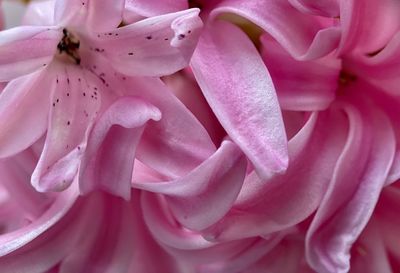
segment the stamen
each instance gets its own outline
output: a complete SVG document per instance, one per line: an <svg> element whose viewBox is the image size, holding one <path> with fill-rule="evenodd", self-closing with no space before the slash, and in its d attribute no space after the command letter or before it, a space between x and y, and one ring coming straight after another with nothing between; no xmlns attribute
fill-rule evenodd
<svg viewBox="0 0 400 273"><path fill-rule="evenodd" d="M80 46L80 41L72 34L66 29L64 27L63 32L63 37L59 43L58 42L57 48L59 52L59 54L65 53L74 60L77 65L79 65L81 61L81 59L79 55L78 50Z"/></svg>

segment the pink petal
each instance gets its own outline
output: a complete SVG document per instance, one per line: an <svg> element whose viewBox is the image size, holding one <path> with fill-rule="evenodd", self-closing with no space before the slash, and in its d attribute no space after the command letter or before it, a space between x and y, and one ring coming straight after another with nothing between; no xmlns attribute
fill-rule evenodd
<svg viewBox="0 0 400 273"><path fill-rule="evenodd" d="M184 175L191 171L214 153L215 147L207 132L197 119L193 115L166 87L160 80L151 78L127 78L124 82L127 93L142 98L158 108L161 112L162 116L161 120L157 122L149 122L146 127L141 141L137 149L137 156L140 161L164 175L170 178L176 178Z"/></svg>
<svg viewBox="0 0 400 273"><path fill-rule="evenodd" d="M294 59L277 43L269 39L266 34L261 37L262 46L262 55L265 63L268 68L277 91L279 102L282 108L286 110L299 111L316 111L326 109L332 102L335 98L338 85L339 74L341 67L341 63L338 59L331 55L316 60L308 61L298 61Z"/></svg>
<svg viewBox="0 0 400 273"><path fill-rule="evenodd" d="M309 217L317 208L324 195L338 157L342 149L347 131L347 124L341 112L326 111L312 115L304 126L289 142L289 154L290 162L289 167L285 174L275 176L265 181L260 179L254 172L247 176L237 200L228 213L217 223L204 232L206 237L211 240L225 241L267 234L291 227Z"/></svg>
<svg viewBox="0 0 400 273"><path fill-rule="evenodd" d="M133 240L135 236L134 223L137 217L133 213L133 205L119 198L114 197L97 193L81 199L85 206L85 211L76 212L77 216L86 219L86 222L78 232L82 241L76 243L73 251L69 251L65 256L61 263L59 272L67 273L72 272L80 273L89 272L96 272L101 268L101 272L127 272L132 262L132 256L134 249L138 247L137 243ZM77 224L80 218L69 220Z"/></svg>
<svg viewBox="0 0 400 273"><path fill-rule="evenodd" d="M333 270L337 272L347 272L349 268L349 250L369 220L394 158L395 144L394 132L388 119L379 110L360 103L361 112L352 106L345 106L344 110L348 116L350 129L348 139L342 154L339 159L331 182L308 232L306 248L307 252L307 260L313 269L322 272L328 272Z"/></svg>
<svg viewBox="0 0 400 273"><path fill-rule="evenodd" d="M47 27L27 26L23 26L21 27L13 28L0 32L0 81L9 81L15 78L35 71L50 63L57 49L57 45L61 37L62 33L56 29Z"/></svg>
<svg viewBox="0 0 400 273"><path fill-rule="evenodd" d="M362 54L372 53L385 47L396 32L398 32L400 25L399 11L400 3L395 0L388 0L378 1L374 0L358 1L350 0L352 1L341 1L340 13L342 32L342 36L338 52L340 55L350 51L356 51Z"/></svg>
<svg viewBox="0 0 400 273"><path fill-rule="evenodd" d="M71 187L62 193L58 194L53 204L38 218L30 224L22 228L10 233L0 235L0 256L4 256L26 245L39 236L44 233L62 218L68 211L74 203L78 195L77 187ZM7 261L2 258L1 261L0 268L5 265L7 265ZM32 266L31 259L29 265ZM12 271L4 271L8 273Z"/></svg>
<svg viewBox="0 0 400 273"><path fill-rule="evenodd" d="M265 31L272 36L295 58L304 60L317 58L326 55L336 49L340 41L341 33L340 28L332 25L332 23L327 25L320 17L314 17L307 14L303 14L291 6L288 1L267 1L249 0L245 1L237 0L223 0L211 13L211 17L214 18L223 13L234 13L247 19L259 26Z"/></svg>
<svg viewBox="0 0 400 273"><path fill-rule="evenodd" d="M215 22L212 26L206 29L201 38L191 63L194 74L208 102L228 134L239 146L249 158L254 165L259 175L267 178L273 172L281 172L286 170L288 162L286 137L280 109L271 79L256 49L244 34L238 29L228 23Z"/></svg>
<svg viewBox="0 0 400 273"><path fill-rule="evenodd" d="M84 140L85 135L90 128L96 116L100 106L100 89L101 81L90 72L74 65L68 66L61 65L57 66L52 67L53 89L49 123L46 140L44 147L37 166L32 175L32 183L38 191L59 191L64 189L72 182L77 172L83 150L80 146Z"/></svg>
<svg viewBox="0 0 400 273"><path fill-rule="evenodd" d="M325 0L321 1L305 0L288 0L290 3L300 11L307 13L323 16L330 17L336 17L340 16L340 0Z"/></svg>
<svg viewBox="0 0 400 273"><path fill-rule="evenodd" d="M22 24L25 25L51 26L54 25L54 10L55 0L46 0L44 1L33 1L29 2L26 8L24 16L22 20Z"/></svg>
<svg viewBox="0 0 400 273"><path fill-rule="evenodd" d="M393 272L390 264L388 255L383 237L383 233L379 226L378 220L376 218L372 218L359 238L352 248L351 267L351 272L360 273L374 273L378 272L383 273L389 273Z"/></svg>
<svg viewBox="0 0 400 273"><path fill-rule="evenodd" d="M97 188L103 189L111 193L122 197L127 200L130 198L132 172L134 164L136 146L140 139L146 123L151 119L156 121L161 118L161 114L159 110L153 106L139 99L131 97L123 97L112 104L100 118L97 122L89 136L88 143L80 170L80 185L81 193L87 193Z"/></svg>
<svg viewBox="0 0 400 273"><path fill-rule="evenodd" d="M118 27L122 21L122 16L125 0L104 0L100 1L94 0L56 0L55 7L55 14L54 21L60 25L79 28L83 25L89 29L89 31L99 32L112 30Z"/></svg>
<svg viewBox="0 0 400 273"><path fill-rule="evenodd" d="M199 37L201 31L202 23L198 15L200 10L196 9L191 9L183 11L150 18L124 27L119 28L111 32L103 33L98 35L96 40L92 40L92 48L96 53L106 56L115 70L127 75L138 76L159 76L171 74L187 66L191 57Z"/></svg>
<svg viewBox="0 0 400 273"><path fill-rule="evenodd" d="M50 101L49 96L51 91L50 80L46 75L46 69L11 81L0 95L0 157L7 157L17 153L25 149L41 137L45 132L47 125L48 114Z"/></svg>
<svg viewBox="0 0 400 273"><path fill-rule="evenodd" d="M133 13L140 15L144 17L150 17L155 16L187 9L188 7L188 2L185 0L166 0L162 1L156 0L125 0L125 12Z"/></svg>
<svg viewBox="0 0 400 273"><path fill-rule="evenodd" d="M243 182L246 170L247 162L245 158L235 144L229 141L225 141L213 156L212 156L202 164L187 175L172 181L144 183L133 183L133 187L164 194L171 210L178 221L183 225L193 230L201 230L211 225L221 218L230 208L237 196Z"/></svg>

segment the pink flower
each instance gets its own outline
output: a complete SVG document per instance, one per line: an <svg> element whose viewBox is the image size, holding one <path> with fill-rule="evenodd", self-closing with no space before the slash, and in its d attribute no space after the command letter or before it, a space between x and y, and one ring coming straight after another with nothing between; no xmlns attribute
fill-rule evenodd
<svg viewBox="0 0 400 273"><path fill-rule="evenodd" d="M18 153L33 143L48 130L43 152L32 176L32 183L38 191L59 191L65 189L72 181L76 175L83 155L86 161L90 161L103 141L111 142L112 138L126 136L123 145L133 153L148 120L160 120L160 108L171 107L167 105L150 105L158 99L144 91L131 87L140 85L139 78L135 79L127 76L158 76L172 73L186 66L193 51L202 24L194 9L152 18L123 27L117 28L121 21L124 1L107 1L101 4L84 1L59 1L34 2L30 8L24 22L45 26L23 26L1 32L0 80L10 81L0 97L0 123L2 128L0 156L5 157ZM88 163L91 168L107 168L101 157L109 157L109 161L118 160L126 163L118 169L126 177L120 177L119 186L105 186L105 179L98 181L92 175L82 191L87 192L94 184L129 199L130 173L133 167L133 157L114 150L114 154L98 156L93 163ZM115 112L122 111L117 107L137 108L140 114L136 117L116 116ZM87 138L95 138L91 145L97 147L85 154ZM112 130L115 124L132 130ZM109 176L118 172L115 165L109 169ZM90 135L94 121L100 118L99 123ZM123 98L116 101L121 96L138 96L142 98ZM54 19L46 12L54 10ZM85 168L80 168L81 176L85 175ZM159 130L167 123L154 127ZM151 79L155 84L159 85L156 80ZM120 82L127 81L129 86ZM106 169L102 175L108 175Z"/></svg>

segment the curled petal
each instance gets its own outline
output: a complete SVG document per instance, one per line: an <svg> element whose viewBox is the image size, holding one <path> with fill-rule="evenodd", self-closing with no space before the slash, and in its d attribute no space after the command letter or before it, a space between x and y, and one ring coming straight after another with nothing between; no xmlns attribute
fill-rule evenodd
<svg viewBox="0 0 400 273"><path fill-rule="evenodd" d="M337 164L330 184L318 210L308 231L306 245L306 253L309 265L319 272L330 272L334 270L338 272L348 272L350 264L350 256L349 251L351 246L363 230L371 215L388 174L394 157L395 145L395 139L393 129L387 117L375 109L371 115L371 108L364 109L368 106L361 105L361 112L349 106L344 108L349 118L349 125L350 129L347 142ZM372 124L373 130L366 124Z"/></svg>
<svg viewBox="0 0 400 273"><path fill-rule="evenodd" d="M146 122L152 119L158 121L161 117L161 113L157 108L139 99L131 97L124 97L113 103L100 118L97 122L89 136L88 143L80 170L80 188L82 193L86 193L94 189L99 188L106 190L113 194L120 196L127 200L130 198L130 192L136 147L143 132Z"/></svg>
<svg viewBox="0 0 400 273"><path fill-rule="evenodd" d="M335 26L331 23L322 22L319 17L314 17L307 14L303 14L297 10L287 1L267 1L249 0L245 1L237 0L223 0L218 5L211 13L211 17L216 17L222 13L234 13L247 19L259 26L265 31L276 39L294 58L304 60L313 59L324 56L331 52L338 47L340 41L341 33L340 27Z"/></svg>
<svg viewBox="0 0 400 273"><path fill-rule="evenodd" d="M274 172L282 172L286 170L288 162L286 135L279 106L272 81L264 64L257 51L245 34L231 24L222 22L215 22L204 31L191 63L194 74L202 90L204 95L217 117L228 134L249 158L260 176L269 177Z"/></svg>
<svg viewBox="0 0 400 273"><path fill-rule="evenodd" d="M159 76L171 74L187 66L191 57L199 37L202 26L202 20L198 17L199 9L190 9L183 11L149 18L127 26L119 28L111 32L98 34L97 39L93 40L93 50L98 54L102 54L108 58L114 69L126 75L139 76Z"/></svg>
<svg viewBox="0 0 400 273"><path fill-rule="evenodd" d="M190 229L201 230L211 225L221 218L230 208L237 196L243 182L246 170L247 161L236 145L229 141L225 141L213 156L212 156L202 164L187 175L172 181L144 183L134 183L133 187L164 194L172 212L179 222ZM208 209L213 206L212 210Z"/></svg>

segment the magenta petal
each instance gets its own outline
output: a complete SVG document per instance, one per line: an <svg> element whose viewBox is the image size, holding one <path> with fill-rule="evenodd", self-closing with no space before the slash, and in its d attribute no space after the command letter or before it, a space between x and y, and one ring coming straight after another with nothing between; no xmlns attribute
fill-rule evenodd
<svg viewBox="0 0 400 273"><path fill-rule="evenodd" d="M156 0L125 0L125 12L128 12L140 15L140 16L149 17L160 15L186 9L188 8L188 1L184 0L166 0L162 1Z"/></svg>
<svg viewBox="0 0 400 273"><path fill-rule="evenodd" d="M363 230L371 215L388 174L394 157L395 145L395 139L393 129L387 117L377 110L371 109L368 104L368 108L360 111L351 106L344 108L348 116L350 130L347 142L336 166L331 183L312 223L307 235L306 249L308 262L317 272L348 272L350 263L349 249Z"/></svg>
<svg viewBox="0 0 400 273"><path fill-rule="evenodd" d="M49 125L45 144L37 166L32 175L32 183L38 191L59 191L65 189L72 181L76 175L83 151L79 145L81 145L88 130L92 124L100 106L100 89L101 81L88 71L76 66L60 66L58 67L52 67L53 84L54 88L52 98Z"/></svg>
<svg viewBox="0 0 400 273"><path fill-rule="evenodd" d="M212 17L216 17L222 13L234 13L247 19L259 26L265 31L272 36L293 56L297 59L308 60L324 56L336 49L340 41L341 35L341 31L339 27L322 24L319 17L314 17L307 14L303 14L290 5L289 1L270 1L248 0L244 1L240 0L223 0L211 14Z"/></svg>
<svg viewBox="0 0 400 273"><path fill-rule="evenodd" d="M231 24L222 22L214 22L203 34L192 60L191 66L198 82L208 102L230 137L238 144L254 165L259 175L267 178L273 172L282 172L287 168L288 160L286 135L279 106L272 81L257 51L245 34Z"/></svg>
<svg viewBox="0 0 400 273"><path fill-rule="evenodd" d="M279 102L282 108L286 110L299 111L313 111L324 110L333 102L338 86L338 80L341 67L341 62L331 54L325 57L310 61L297 61L292 57L276 42L270 39L266 34L261 37L262 47L262 55L265 63L270 73L277 91Z"/></svg>
<svg viewBox="0 0 400 273"><path fill-rule="evenodd" d="M202 164L187 175L172 181L165 182L133 183L133 187L164 194L172 212L178 221L186 227L195 230L201 230L211 225L221 218L230 208L237 196L243 182L246 170L247 162L244 156L235 144L229 141L225 141L213 156L212 156Z"/></svg>
<svg viewBox="0 0 400 273"><path fill-rule="evenodd" d="M45 27L31 26L23 26L3 31L0 32L0 81L8 81L20 76L27 74L39 69L48 64L53 58L53 56L57 49L57 45L61 37L62 33L57 29Z"/></svg>
<svg viewBox="0 0 400 273"><path fill-rule="evenodd" d="M157 108L139 99L131 97L123 97L111 105L100 118L97 122L89 136L88 143L80 170L80 188L82 193L87 193L97 188L103 189L111 193L122 197L127 200L130 198L132 173L135 155L136 146L139 141L145 126L146 122L152 119L158 121L161 117L161 113Z"/></svg>
<svg viewBox="0 0 400 273"><path fill-rule="evenodd" d="M0 96L0 157L6 157L17 153L25 149L41 137L45 132L47 125L51 88L49 87L50 81L46 75L46 69L14 80L8 83L6 87L2 92Z"/></svg>
<svg viewBox="0 0 400 273"><path fill-rule="evenodd" d="M99 34L97 39L93 41L93 47L100 47L101 49L97 54L104 54L110 61L114 69L126 75L139 76L159 76L171 74L187 66L191 57L199 37L202 26L202 20L198 17L199 9L191 9L183 11L150 18L124 27L119 28L111 32Z"/></svg>
<svg viewBox="0 0 400 273"><path fill-rule="evenodd" d="M336 17L340 16L340 0L324 0L320 1L306 0L288 0L290 3L300 11L306 13L329 17Z"/></svg>

